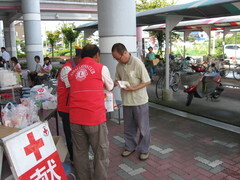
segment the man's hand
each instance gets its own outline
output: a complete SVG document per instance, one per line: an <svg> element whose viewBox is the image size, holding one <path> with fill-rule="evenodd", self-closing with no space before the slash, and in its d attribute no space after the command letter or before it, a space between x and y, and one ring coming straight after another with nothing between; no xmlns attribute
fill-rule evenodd
<svg viewBox="0 0 240 180"><path fill-rule="evenodd" d="M127 88L123 88L123 90L128 91L135 91L136 89L136 88L129 86L126 85Z"/></svg>
<svg viewBox="0 0 240 180"><path fill-rule="evenodd" d="M118 85L118 81L116 79L114 82L114 87L116 87Z"/></svg>
<svg viewBox="0 0 240 180"><path fill-rule="evenodd" d="M128 88L123 88L124 91L135 91L145 87L150 84L152 83L149 81L150 82L142 83L134 87L129 86L125 86Z"/></svg>

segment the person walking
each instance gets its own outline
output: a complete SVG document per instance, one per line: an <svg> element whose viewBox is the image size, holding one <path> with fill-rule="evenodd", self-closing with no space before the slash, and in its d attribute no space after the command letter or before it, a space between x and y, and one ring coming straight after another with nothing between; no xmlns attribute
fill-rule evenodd
<svg viewBox="0 0 240 180"><path fill-rule="evenodd" d="M10 68L10 58L11 58L9 53L7 52L5 47L1 47L2 56L3 62L4 60L7 65L7 68Z"/></svg>
<svg viewBox="0 0 240 180"><path fill-rule="evenodd" d="M82 180L107 180L107 171L109 163L109 150L108 131L106 123L106 111L104 103L104 89L111 91L113 88L114 84L110 76L110 73L107 67L99 63L100 61L100 50L96 45L88 44L83 49L81 55L81 62L69 72L68 76L70 85L70 102L69 107L72 136L74 166L75 166L78 178ZM91 145L94 154L93 167L93 174L91 174L88 152Z"/></svg>
<svg viewBox="0 0 240 180"><path fill-rule="evenodd" d="M156 72L156 68L153 63L153 60L156 59L155 53L153 52L153 48L151 47L148 48L149 52L148 54L147 52L146 59L147 67L149 71L149 75L151 79L152 80L153 80L153 76Z"/></svg>
<svg viewBox="0 0 240 180"><path fill-rule="evenodd" d="M146 86L151 83L148 73L142 61L137 58L133 56L129 53L124 45L120 43L117 43L112 46L112 57L118 61L118 63L116 68L115 83L119 81L128 81L130 85L123 89L121 89L121 93L123 102L123 107L124 129L125 149L121 154L124 158L130 155L138 148L140 153L139 158L140 160L144 160L148 159L149 155L150 138L149 119L148 94L147 96ZM141 137L137 138L137 134L138 130L140 132L140 136Z"/></svg>
<svg viewBox="0 0 240 180"><path fill-rule="evenodd" d="M72 69L74 67L79 63L81 58L80 56L80 52L77 54L76 54L75 58L69 60L61 67L58 78L57 97L57 103L58 101L57 107L58 113L62 120L63 124L63 128L67 145L68 150L70 157L69 157L72 163L73 161L73 155L72 140L70 124L69 115L69 101L68 103L69 98L70 86L68 78L68 74Z"/></svg>

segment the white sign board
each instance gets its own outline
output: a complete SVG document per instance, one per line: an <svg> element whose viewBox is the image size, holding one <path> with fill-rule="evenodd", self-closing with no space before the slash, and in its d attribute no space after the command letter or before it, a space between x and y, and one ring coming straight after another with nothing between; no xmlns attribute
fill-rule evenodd
<svg viewBox="0 0 240 180"><path fill-rule="evenodd" d="M5 151L7 151L8 158L9 158L16 174L17 178L21 180L26 179L30 180L34 179L35 180L41 179L48 180L63 180L67 179L66 175L65 175L63 167L58 154L47 122L45 122L33 127L34 128L29 128L23 132L21 131L14 136L8 139L4 140Z"/></svg>

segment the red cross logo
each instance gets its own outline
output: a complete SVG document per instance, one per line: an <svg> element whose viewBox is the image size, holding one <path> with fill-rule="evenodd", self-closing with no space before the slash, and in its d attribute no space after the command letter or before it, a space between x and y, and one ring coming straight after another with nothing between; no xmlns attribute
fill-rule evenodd
<svg viewBox="0 0 240 180"><path fill-rule="evenodd" d="M28 146L24 147L25 152L27 156L31 154L32 153L34 153L35 157L37 161L42 158L41 154L39 150L40 148L44 146L44 143L42 139L43 138L36 140L35 139L32 132L28 134L27 135L28 139L30 143Z"/></svg>
<svg viewBox="0 0 240 180"><path fill-rule="evenodd" d="M43 130L44 128L43 133L46 137L49 133L48 128L47 130L45 126L44 125Z"/></svg>

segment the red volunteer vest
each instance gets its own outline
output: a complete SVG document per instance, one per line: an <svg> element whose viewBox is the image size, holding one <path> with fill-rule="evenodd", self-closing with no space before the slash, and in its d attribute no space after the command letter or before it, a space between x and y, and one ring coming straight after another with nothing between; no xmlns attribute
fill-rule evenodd
<svg viewBox="0 0 240 180"><path fill-rule="evenodd" d="M57 110L62 112L69 113L69 109L68 104L70 88L66 88L65 83L61 80L60 75L60 73L62 69L63 68L67 66L71 68L72 70L72 67L71 60L70 60L64 64L61 69L58 76L58 80L57 95L57 100L58 104L57 106Z"/></svg>
<svg viewBox="0 0 240 180"><path fill-rule="evenodd" d="M69 106L70 110L70 122L72 123L84 125L93 126L98 125L106 121L106 112L104 104L104 84L102 80L102 67L104 66L96 62L92 58L86 57L81 60L81 61L77 66L72 69L68 76L71 87L70 90L70 102Z"/></svg>

